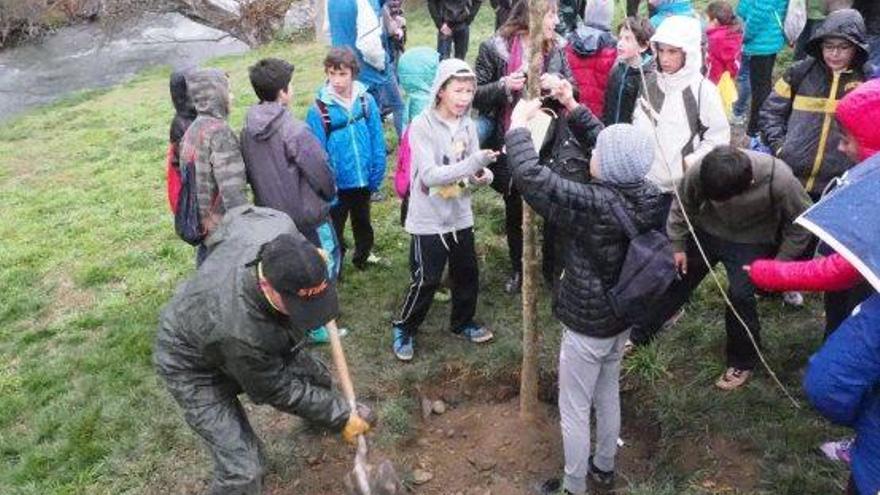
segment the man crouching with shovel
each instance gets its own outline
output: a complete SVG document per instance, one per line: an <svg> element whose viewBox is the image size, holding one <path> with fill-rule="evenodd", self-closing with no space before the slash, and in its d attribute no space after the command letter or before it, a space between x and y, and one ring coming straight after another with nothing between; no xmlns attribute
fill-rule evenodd
<svg viewBox="0 0 880 495"><path fill-rule="evenodd" d="M206 441L214 460L214 478L209 491L211 495L260 495L265 468L262 444L254 432L236 395L245 392L256 404L269 404L277 409L341 432L349 442L370 430L369 409L359 404L354 412L342 395L332 389L330 372L318 359L301 349L307 331L333 320L338 313L336 290L328 280L326 264L319 251L298 232L287 215L270 209L247 206L228 211L221 225L208 240L210 254L196 274L180 284L175 294L161 313L153 360L169 391L184 412L186 423Z"/></svg>

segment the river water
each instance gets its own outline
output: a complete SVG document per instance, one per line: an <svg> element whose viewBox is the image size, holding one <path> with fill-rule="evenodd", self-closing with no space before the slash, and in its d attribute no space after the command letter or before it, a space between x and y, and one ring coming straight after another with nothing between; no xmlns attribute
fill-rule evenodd
<svg viewBox="0 0 880 495"><path fill-rule="evenodd" d="M145 17L132 26L110 36L105 35L97 25L84 25L65 28L37 42L0 51L0 121L34 107L49 103L76 91L112 86L130 79L139 71L149 67L163 64L176 67L194 64L211 57L243 52L248 49L247 45L211 28L205 27L177 14L164 14Z"/></svg>

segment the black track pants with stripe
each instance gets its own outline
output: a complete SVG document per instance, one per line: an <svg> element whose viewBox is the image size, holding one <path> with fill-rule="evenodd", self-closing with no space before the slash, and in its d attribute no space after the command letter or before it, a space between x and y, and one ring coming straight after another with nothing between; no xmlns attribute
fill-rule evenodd
<svg viewBox="0 0 880 495"><path fill-rule="evenodd" d="M479 275L472 227L451 233L430 235L411 235L410 258L411 281L398 318L392 323L413 336L425 318L432 304L434 295L440 284L444 269L448 261L452 297L451 301L450 330L457 333L467 326L472 324L475 313L479 286L478 281Z"/></svg>

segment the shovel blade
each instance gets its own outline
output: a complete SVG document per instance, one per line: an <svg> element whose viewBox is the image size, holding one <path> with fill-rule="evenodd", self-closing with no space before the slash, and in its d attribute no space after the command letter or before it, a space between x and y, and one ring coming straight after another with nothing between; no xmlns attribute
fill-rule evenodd
<svg viewBox="0 0 880 495"><path fill-rule="evenodd" d="M402 495L404 492L400 479L390 462L386 460L376 466L369 464L357 462L354 469L346 475L344 481L347 495Z"/></svg>

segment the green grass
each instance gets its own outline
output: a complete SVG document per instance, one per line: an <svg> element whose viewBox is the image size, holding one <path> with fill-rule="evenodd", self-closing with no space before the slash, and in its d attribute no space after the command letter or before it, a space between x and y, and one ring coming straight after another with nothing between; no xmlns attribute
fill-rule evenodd
<svg viewBox="0 0 880 495"><path fill-rule="evenodd" d="M163 162L172 108L167 94L168 68L149 70L117 88L82 93L0 125L0 240L0 460L0 494L72 494L177 493L209 476L210 462L151 369L151 346L159 310L180 280L193 271L193 251L175 237L165 199ZM627 380L638 383L638 403L625 402L625 408L642 411L659 423L661 432L653 475L634 484L632 494L714 493L704 482L716 478L719 453L707 453L706 445L724 441L737 447L735 461L755 467L751 478L729 484L743 493L812 494L838 492L846 472L822 461L810 451L818 441L845 433L831 428L807 408L795 411L767 378L761 374L747 390L731 394L717 393L710 385L722 368L723 322L720 299L706 284L678 327L627 362ZM481 383L512 382L518 371L520 326L518 301L500 292L507 270L502 204L494 192L478 192L475 202L482 289L477 317L491 325L499 339L492 345L476 348L447 336L448 305L436 304L418 337L416 362L402 366L391 357L389 323L406 285L408 239L398 224L398 203L393 199L375 205L376 251L391 262L388 269L349 273L342 289L342 324L354 330L346 341L359 393L378 404L391 443L411 433L410 420L418 414L417 390L448 377ZM782 311L777 301L762 303L768 358L786 385L800 397L800 371L810 353L820 345L818 302L813 298L805 312ZM302 118L321 80L322 47L300 41L295 44L277 43L245 55L225 57L210 63L230 72L235 100L231 121L239 129L246 107L255 102L245 74L248 66L263 56L279 56L292 60L298 68L294 78L293 112ZM276 479L289 480L297 470L288 432L271 432L266 436ZM560 332L544 292L540 307L540 327L546 334L541 365L554 370ZM410 46L434 43L434 33L423 6L410 9ZM472 32L471 60L476 54L476 43L491 33L492 13L485 7Z"/></svg>

